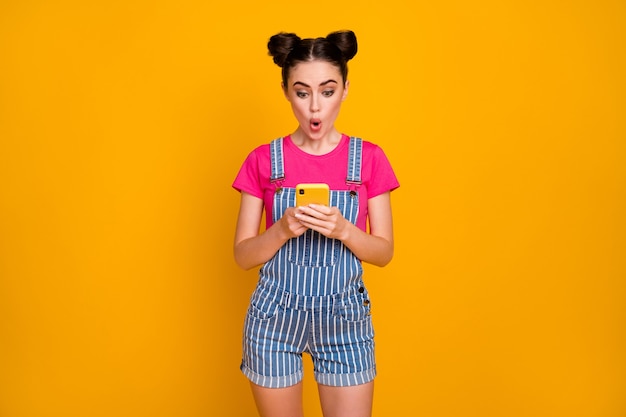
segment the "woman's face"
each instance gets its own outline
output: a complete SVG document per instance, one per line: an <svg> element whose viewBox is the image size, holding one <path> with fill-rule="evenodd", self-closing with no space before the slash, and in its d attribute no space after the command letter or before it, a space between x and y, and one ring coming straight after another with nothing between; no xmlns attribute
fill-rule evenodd
<svg viewBox="0 0 626 417"><path fill-rule="evenodd" d="M292 110L299 124L301 131L310 139L316 140L327 138L335 132L334 124L339 112L341 104L348 94L348 82L343 82L341 74L337 67L328 62L320 60L296 64L290 71L287 84L282 86L286 97L291 104Z"/></svg>

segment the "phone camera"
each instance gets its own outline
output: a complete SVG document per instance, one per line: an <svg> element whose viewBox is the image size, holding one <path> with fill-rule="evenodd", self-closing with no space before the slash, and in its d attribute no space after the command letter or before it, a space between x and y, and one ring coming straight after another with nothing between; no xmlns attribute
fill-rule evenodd
<svg viewBox="0 0 626 417"><path fill-rule="evenodd" d="M299 192L300 195L302 195L306 192L305 191L304 189L300 189Z"/></svg>

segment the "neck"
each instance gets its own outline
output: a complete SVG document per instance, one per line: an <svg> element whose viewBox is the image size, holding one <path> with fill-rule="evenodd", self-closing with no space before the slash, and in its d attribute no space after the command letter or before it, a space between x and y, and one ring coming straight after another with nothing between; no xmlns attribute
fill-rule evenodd
<svg viewBox="0 0 626 417"><path fill-rule="evenodd" d="M335 130L320 138L311 138L307 136L298 128L294 133L291 134L291 140L296 146L307 153L315 155L322 155L330 152L340 143L342 134Z"/></svg>

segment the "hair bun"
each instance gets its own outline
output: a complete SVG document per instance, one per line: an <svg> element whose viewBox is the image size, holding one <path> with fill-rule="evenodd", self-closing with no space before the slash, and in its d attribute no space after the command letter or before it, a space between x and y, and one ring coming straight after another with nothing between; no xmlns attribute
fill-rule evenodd
<svg viewBox="0 0 626 417"><path fill-rule="evenodd" d="M356 36L354 32L349 30L344 30L342 31L336 31L329 34L326 38L328 41L336 45L342 53L343 56L346 62L353 58L356 54L358 48Z"/></svg>
<svg viewBox="0 0 626 417"><path fill-rule="evenodd" d="M273 58L274 63L282 68L290 52L300 43L301 39L300 37L293 33L288 33L282 32L270 37L267 45L269 53Z"/></svg>

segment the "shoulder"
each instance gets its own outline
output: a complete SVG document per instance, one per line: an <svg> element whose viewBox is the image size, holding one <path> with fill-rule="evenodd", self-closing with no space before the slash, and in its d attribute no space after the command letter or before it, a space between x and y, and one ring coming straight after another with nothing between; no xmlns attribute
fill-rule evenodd
<svg viewBox="0 0 626 417"><path fill-rule="evenodd" d="M253 149L251 153L251 154L258 155L262 155L269 154L270 145L269 143L265 143L265 144L260 145Z"/></svg>
<svg viewBox="0 0 626 417"><path fill-rule="evenodd" d="M389 174L393 174L393 169L389 159L382 148L378 145L372 142L363 140L362 151L363 166L365 170L370 170L373 175L382 175L382 173Z"/></svg>
<svg viewBox="0 0 626 417"><path fill-rule="evenodd" d="M258 146L249 152L245 160L245 164L257 163L269 160L270 148L269 142Z"/></svg>
<svg viewBox="0 0 626 417"><path fill-rule="evenodd" d="M370 141L364 140L362 140L364 152L366 150L369 152L376 152L379 150L381 150L380 146Z"/></svg>
<svg viewBox="0 0 626 417"><path fill-rule="evenodd" d="M385 153L381 147L375 143L362 139L362 147L363 157L366 159L377 159L382 158L386 159Z"/></svg>
<svg viewBox="0 0 626 417"><path fill-rule="evenodd" d="M269 144L263 144L250 151L242 164L234 182L233 187L241 191L244 191L257 197L262 198L262 190L265 178L269 178L270 166Z"/></svg>

